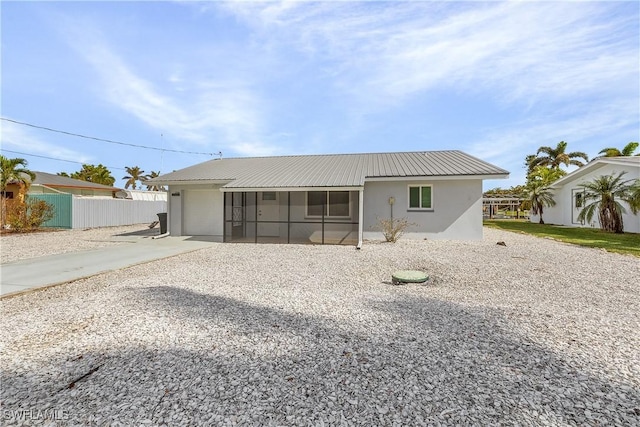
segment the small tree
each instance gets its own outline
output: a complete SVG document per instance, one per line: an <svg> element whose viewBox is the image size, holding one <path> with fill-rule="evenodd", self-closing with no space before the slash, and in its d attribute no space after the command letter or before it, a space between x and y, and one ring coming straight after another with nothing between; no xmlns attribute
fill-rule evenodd
<svg viewBox="0 0 640 427"><path fill-rule="evenodd" d="M40 228L46 222L54 217L54 206L42 200L26 196L27 197L24 203L12 203L7 208L7 224L15 231L27 231Z"/></svg>
<svg viewBox="0 0 640 427"><path fill-rule="evenodd" d="M531 204L531 212L535 215L540 215L539 223L544 225L543 214L544 208L547 207L555 206L555 201L553 198L553 194L549 186L542 183L532 183L529 187L529 201Z"/></svg>
<svg viewBox="0 0 640 427"><path fill-rule="evenodd" d="M631 201L630 206L634 209L636 208L632 196L633 180L623 180L622 177L627 173L623 171L616 176L612 175L602 175L589 182L580 185L585 191L584 199L587 202L578 217L578 221L585 221L590 222L597 210L601 229L605 231L609 231L617 233L624 233L624 227L622 214L626 212L625 208L622 206L618 200L624 200Z"/></svg>
<svg viewBox="0 0 640 427"><path fill-rule="evenodd" d="M378 218L376 228L383 233L386 241L394 243L401 238L401 237L409 227L417 225L409 222L406 218Z"/></svg>

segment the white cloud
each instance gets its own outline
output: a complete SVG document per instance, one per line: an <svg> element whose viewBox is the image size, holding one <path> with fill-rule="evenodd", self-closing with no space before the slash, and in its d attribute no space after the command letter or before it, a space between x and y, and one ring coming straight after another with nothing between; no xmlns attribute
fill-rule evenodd
<svg viewBox="0 0 640 427"><path fill-rule="evenodd" d="M178 64L163 80L164 86L154 84L152 80L143 77L120 55L109 45L96 26L80 26L76 23L77 31L81 31L83 35L69 40L72 45L92 67L99 77L101 83L96 88L97 92L115 107L123 110L169 138L172 145L181 147L186 143L195 143L215 151L236 152L243 154L269 153L278 152L278 147L270 144L262 136L264 123L263 102L251 89L250 84L239 78L199 78L189 74L189 64ZM146 72L153 74L147 67Z"/></svg>
<svg viewBox="0 0 640 427"><path fill-rule="evenodd" d="M22 125L2 120L0 127L0 131L2 144L3 149L30 154L38 155L75 162L84 163L90 163L94 160L92 156L73 150L63 147L54 143L45 141L35 135ZM9 157L21 157L21 155L17 154L8 156Z"/></svg>
<svg viewBox="0 0 640 427"><path fill-rule="evenodd" d="M634 16L606 15L609 6L600 4L560 2L459 3L405 2L389 4L366 3L308 3L304 2L234 3L224 5L225 9L249 23L271 44L275 38L280 43L292 44L310 56L321 56L331 64L329 72L336 76L338 85L355 98L364 97L367 104L392 104L412 95L434 88L447 87L462 91L492 93L493 98L506 102L519 101L530 102L540 99L555 99L609 92L612 82L623 87L637 80L638 62L637 41L615 36L634 22Z"/></svg>

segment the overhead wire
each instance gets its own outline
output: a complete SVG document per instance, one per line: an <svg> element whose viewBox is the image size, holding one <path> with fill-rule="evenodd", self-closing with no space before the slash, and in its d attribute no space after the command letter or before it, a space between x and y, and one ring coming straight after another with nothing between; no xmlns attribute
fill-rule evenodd
<svg viewBox="0 0 640 427"><path fill-rule="evenodd" d="M16 124L30 127L71 136L87 139L119 145L165 152L169 152L187 154L191 154L213 156L214 153L210 153L190 151L161 148L123 142L85 135L51 128L47 127L19 121L3 117L0 117L1 120ZM220 153L215 153L219 155Z"/></svg>
<svg viewBox="0 0 640 427"><path fill-rule="evenodd" d="M5 149L0 147L0 151L16 154L34 157L43 158L45 159L58 161L71 163L83 165L88 163L56 158L40 155L10 150ZM126 170L125 168L109 166L104 166L110 169L113 169Z"/></svg>

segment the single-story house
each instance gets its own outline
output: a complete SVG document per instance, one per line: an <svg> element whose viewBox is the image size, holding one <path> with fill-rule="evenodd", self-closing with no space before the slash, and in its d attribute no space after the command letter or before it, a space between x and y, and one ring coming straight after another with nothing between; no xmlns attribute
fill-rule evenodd
<svg viewBox="0 0 640 427"><path fill-rule="evenodd" d="M67 177L38 171L34 171L35 177L28 190L28 194L70 194L80 196L106 198L113 198L116 192L121 190L114 187L75 179ZM10 199L18 196L20 188L17 183L9 183L6 192L6 197Z"/></svg>
<svg viewBox="0 0 640 427"><path fill-rule="evenodd" d="M589 223L579 221L578 217L584 205L584 189L579 185L591 181L600 176L611 175L617 175L621 172L627 172L621 179L626 180L640 179L640 156L632 157L608 157L596 159L568 174L555 182L551 185L554 195L555 207L545 207L543 211L543 218L545 223L577 227L600 228L597 213ZM620 201L627 211L623 215L624 232L640 233L640 215L634 215L624 201ZM531 222L539 222L539 215L531 215Z"/></svg>
<svg viewBox="0 0 640 427"><path fill-rule="evenodd" d="M289 156L215 159L151 179L145 182L168 186L168 232L174 236L193 235L214 236L222 241L239 242L328 243L361 245L364 239L382 239L378 224L379 219L404 218L412 224L404 237L437 239L482 239L482 179L508 178L508 171L459 151L430 151L422 152Z"/></svg>

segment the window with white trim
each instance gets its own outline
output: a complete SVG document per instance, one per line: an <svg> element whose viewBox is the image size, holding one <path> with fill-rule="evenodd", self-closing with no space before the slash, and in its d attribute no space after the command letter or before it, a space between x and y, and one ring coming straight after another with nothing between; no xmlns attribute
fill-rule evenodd
<svg viewBox="0 0 640 427"><path fill-rule="evenodd" d="M324 217L344 218L348 218L351 216L350 207L350 191L307 191L306 216L309 217L322 217L324 213Z"/></svg>
<svg viewBox="0 0 640 427"><path fill-rule="evenodd" d="M408 196L409 204L409 209L424 209L426 210L433 209L433 201L432 186L428 185L414 186L412 185L408 187L409 198Z"/></svg>

